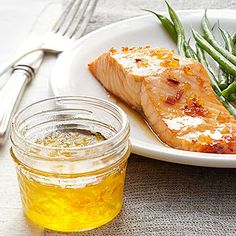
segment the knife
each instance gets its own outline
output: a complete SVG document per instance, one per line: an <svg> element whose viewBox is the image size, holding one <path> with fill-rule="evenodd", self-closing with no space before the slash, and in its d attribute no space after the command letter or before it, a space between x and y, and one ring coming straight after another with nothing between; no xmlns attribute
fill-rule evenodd
<svg viewBox="0 0 236 236"><path fill-rule="evenodd" d="M32 80L35 76L42 62L45 54L41 51L38 52L34 52L28 55L19 61L14 67L11 72L10 77L0 91L0 146L4 143L12 117L18 105L27 86ZM52 3L47 6L41 13L37 19L30 32L27 38L19 49L18 54L22 54L21 53L37 47L41 41L42 36L46 34L52 27L60 12L61 4Z"/></svg>

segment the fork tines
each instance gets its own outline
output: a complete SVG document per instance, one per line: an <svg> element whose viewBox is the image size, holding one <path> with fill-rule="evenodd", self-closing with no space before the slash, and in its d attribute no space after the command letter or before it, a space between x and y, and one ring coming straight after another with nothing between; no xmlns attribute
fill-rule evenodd
<svg viewBox="0 0 236 236"><path fill-rule="evenodd" d="M74 1L69 1L69 2L60 18L58 20L53 28L53 32L58 33L69 38L73 38L77 39L77 38L81 37L91 17L95 9L98 0L72 0Z"/></svg>

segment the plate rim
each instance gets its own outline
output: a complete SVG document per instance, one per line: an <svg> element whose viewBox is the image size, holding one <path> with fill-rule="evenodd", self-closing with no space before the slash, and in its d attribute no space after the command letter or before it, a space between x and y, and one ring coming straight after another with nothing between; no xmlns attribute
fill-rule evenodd
<svg viewBox="0 0 236 236"><path fill-rule="evenodd" d="M146 148L144 144L143 146L136 144L140 142L140 140L132 141L136 139L131 139L132 146L132 153L145 157L154 159L164 161L181 164L196 166L210 167L227 168L236 168L236 154L224 154L210 153L194 152L176 149L169 147L164 146L158 149L153 150L155 144L149 144L149 148ZM153 16L149 14L144 14L146 15L137 16L126 19L104 26L89 33L77 40L73 46L60 54L50 74L49 82L51 91L54 96L62 96L54 85L54 78L56 78L57 70L58 66L61 62L65 58L75 49L81 44L89 38L97 34L110 29L118 25L138 20L145 18L153 18ZM178 10L177 13L181 14L188 13L186 14L203 13L206 9L188 9L186 10ZM220 12L227 15L227 12L236 12L236 9L208 9L208 13L212 14L215 12ZM157 11L160 13L165 15L168 13L165 11ZM149 153L155 153L154 157ZM171 155L171 159L167 158Z"/></svg>

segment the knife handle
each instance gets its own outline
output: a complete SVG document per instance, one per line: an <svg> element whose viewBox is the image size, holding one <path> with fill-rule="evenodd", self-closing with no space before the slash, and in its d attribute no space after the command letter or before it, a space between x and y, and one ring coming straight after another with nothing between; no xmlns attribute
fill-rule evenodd
<svg viewBox="0 0 236 236"><path fill-rule="evenodd" d="M23 92L28 83L32 80L33 76L33 70L30 66L18 65L13 71L9 79L2 89L0 91L0 146L4 141L4 137L5 137L8 130L8 128L9 124L17 106L18 106L20 100L21 100Z"/></svg>

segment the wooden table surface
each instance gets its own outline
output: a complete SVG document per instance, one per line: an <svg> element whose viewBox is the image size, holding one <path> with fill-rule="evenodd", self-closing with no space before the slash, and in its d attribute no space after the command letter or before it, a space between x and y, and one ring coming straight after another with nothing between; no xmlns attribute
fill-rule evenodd
<svg viewBox="0 0 236 236"><path fill-rule="evenodd" d="M151 160L131 155L127 175L124 209L114 222L100 229L88 233L72 235L172 235L235 235L236 212L235 203L236 177L235 170L203 168L184 166ZM9 139L0 150L0 236L9 236L48 235L53 236L62 234L45 230L31 224L23 215L14 166L9 153ZM32 23L40 12L50 1L46 0L0 0L0 26L1 30L0 63L13 56L18 47L29 30ZM87 33L107 24L135 16L145 14L139 9L148 8L159 10L165 9L164 1L156 0L147 1L141 0L100 0L93 18L87 29ZM48 56L35 79L28 88L20 105L22 107L35 101L51 96L48 81L51 69L56 60L53 56ZM175 9L218 8L236 8L236 0L206 0L170 0Z"/></svg>

